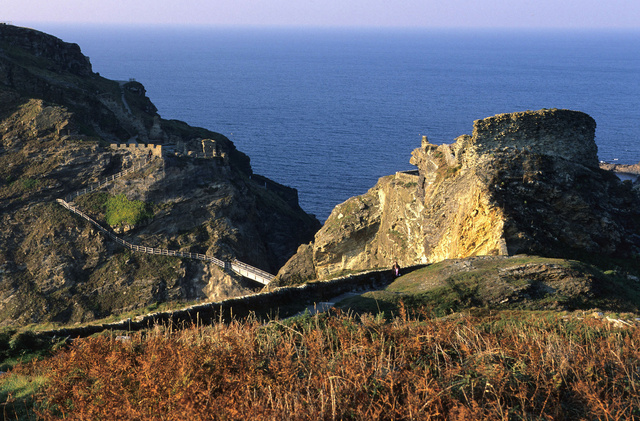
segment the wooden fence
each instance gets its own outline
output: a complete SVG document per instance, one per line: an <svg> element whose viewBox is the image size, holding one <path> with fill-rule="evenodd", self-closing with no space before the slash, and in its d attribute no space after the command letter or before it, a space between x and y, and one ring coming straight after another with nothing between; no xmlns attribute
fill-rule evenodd
<svg viewBox="0 0 640 421"><path fill-rule="evenodd" d="M144 160L118 173L99 181L98 182L78 191L66 196L64 200L67 202L72 202L77 197L91 192L99 189L109 183L126 175L139 170L148 164L150 160L149 158L145 158Z"/></svg>
<svg viewBox="0 0 640 421"><path fill-rule="evenodd" d="M92 192L123 176L140 169L148 163L149 159L145 158L145 160L125 170L98 182L86 188L73 193L65 197L65 199L57 199L58 203L70 211L81 217L93 225L104 234L117 243L133 251L143 253L156 255L171 256L193 259L213 263L224 269L233 271L242 276L255 281L264 285L269 284L276 276L234 259L232 262L226 262L214 257L199 253L195 253L141 246L130 243L115 235L112 231L108 230L79 209L69 203L78 196Z"/></svg>

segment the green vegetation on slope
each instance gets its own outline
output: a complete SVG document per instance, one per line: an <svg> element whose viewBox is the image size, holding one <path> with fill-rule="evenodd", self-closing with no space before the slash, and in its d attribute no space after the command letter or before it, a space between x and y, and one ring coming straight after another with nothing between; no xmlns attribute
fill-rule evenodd
<svg viewBox="0 0 640 421"><path fill-rule="evenodd" d="M155 302L163 302L170 299L165 291L179 288L182 260L176 257L151 255L132 252L126 248L107 259L104 264L90 274L87 280L79 289L85 297L92 297L85 303L96 318L103 318L110 314L118 314L147 306Z"/></svg>
<svg viewBox="0 0 640 421"><path fill-rule="evenodd" d="M107 223L112 226L119 225L125 223L131 225L139 224L145 220L150 219L153 215L147 204L141 201L135 200L129 200L124 194L120 194L113 197L109 197L105 205L106 209L105 216Z"/></svg>
<svg viewBox="0 0 640 421"><path fill-rule="evenodd" d="M106 223L111 226L116 226L124 224L135 225L143 222L153 217L153 208L150 204L137 200L129 200L124 194L120 194L113 196L105 192L94 192L89 194L81 196L76 199L79 208L92 214L105 219Z"/></svg>
<svg viewBox="0 0 640 421"><path fill-rule="evenodd" d="M32 331L25 330L5 329L0 329L0 405L2 409L3 419L8 420L19 419L33 419L33 395L45 385L46 377L42 374L23 369L25 363L33 360L47 358L60 347L61 343L37 337ZM13 369L17 366L19 370L7 371Z"/></svg>

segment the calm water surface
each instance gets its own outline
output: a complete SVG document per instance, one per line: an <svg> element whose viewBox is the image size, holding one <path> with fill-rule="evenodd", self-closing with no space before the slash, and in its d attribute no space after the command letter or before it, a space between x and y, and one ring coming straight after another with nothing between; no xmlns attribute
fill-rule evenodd
<svg viewBox="0 0 640 421"><path fill-rule="evenodd" d="M451 143L458 135L471 133L473 121L499 113L547 108L567 108L588 112L597 122L596 140L601 160L631 163L640 162L640 32L571 32L346 30L77 27L37 27L70 42L77 42L92 61L93 69L108 78L122 80L133 78L143 83L162 117L181 120L225 134L250 157L255 172L299 189L301 206L324 221L335 205L372 187L379 177L410 168L410 152L420 145L421 135L427 135L432 143Z"/></svg>

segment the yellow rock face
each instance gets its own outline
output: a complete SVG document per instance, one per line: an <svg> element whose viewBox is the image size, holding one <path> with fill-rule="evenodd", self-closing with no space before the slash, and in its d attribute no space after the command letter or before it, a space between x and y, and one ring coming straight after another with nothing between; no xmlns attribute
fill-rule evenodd
<svg viewBox="0 0 640 421"><path fill-rule="evenodd" d="M419 175L398 174L381 179L377 185L366 194L349 200L336 208L321 231L316 236L313 248L313 254L317 274L322 279L347 270L354 271L377 267L390 267L396 260L402 266L434 262L449 258L456 258L480 255L492 255L507 254L503 237L504 217L501 209L491 204L486 186L482 185L472 170L460 170L448 178L439 180L426 189L424 199L419 198Z"/></svg>
<svg viewBox="0 0 640 421"><path fill-rule="evenodd" d="M364 195L352 198L337 206L313 242L281 269L279 276L285 282L303 266L306 279L325 279L344 273L375 268L390 268L395 261L404 266L437 262L447 259L486 255L510 255L522 253L561 257L570 257L583 254L632 255L640 246L634 243L640 224L639 198L631 188L624 187L614 175L598 169L594 138L595 122L587 114L566 110L540 110L540 111L503 114L475 122L473 136L462 135L451 145L432 145L424 136L420 148L414 150L410 161L418 170L384 177Z"/></svg>

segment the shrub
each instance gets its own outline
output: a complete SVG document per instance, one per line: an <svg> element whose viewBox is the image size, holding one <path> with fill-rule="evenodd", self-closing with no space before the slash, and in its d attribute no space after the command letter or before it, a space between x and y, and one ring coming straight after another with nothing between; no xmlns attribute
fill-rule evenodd
<svg viewBox="0 0 640 421"><path fill-rule="evenodd" d="M95 215L103 215L105 211L107 202L111 196L106 192L98 191L99 192L94 192L77 197L75 200L81 210L91 213Z"/></svg>
<svg viewBox="0 0 640 421"><path fill-rule="evenodd" d="M11 351L15 353L19 352L23 352L37 350L43 348L47 343L40 338L32 331L21 331L23 332L18 332L11 336L8 344Z"/></svg>
<svg viewBox="0 0 640 421"><path fill-rule="evenodd" d="M12 336L16 333L16 329L9 329L5 328L5 329L0 330L0 359L4 359L8 356L11 349L10 342Z"/></svg>

